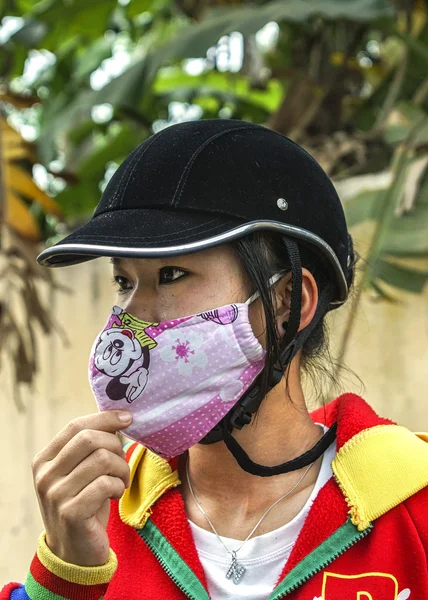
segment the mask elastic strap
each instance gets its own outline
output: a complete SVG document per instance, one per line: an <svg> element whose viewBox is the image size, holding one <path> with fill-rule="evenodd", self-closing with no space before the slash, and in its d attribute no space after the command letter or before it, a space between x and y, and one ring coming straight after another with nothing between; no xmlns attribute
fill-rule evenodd
<svg viewBox="0 0 428 600"><path fill-rule="evenodd" d="M291 265L292 284L289 319L286 325L286 331L284 339L285 346L287 349L294 340L298 331L300 324L301 305L302 293L302 270L299 251L297 244L294 240L283 238L283 243L287 251L290 265ZM273 286L288 271L282 270L270 277L268 284L269 288ZM248 305L258 298L260 294L257 290L245 303Z"/></svg>
<svg viewBox="0 0 428 600"><path fill-rule="evenodd" d="M283 270L273 275L268 281L268 286L271 287L278 281L280 280L287 271ZM258 291L257 291L244 303L248 305L255 301L260 295Z"/></svg>

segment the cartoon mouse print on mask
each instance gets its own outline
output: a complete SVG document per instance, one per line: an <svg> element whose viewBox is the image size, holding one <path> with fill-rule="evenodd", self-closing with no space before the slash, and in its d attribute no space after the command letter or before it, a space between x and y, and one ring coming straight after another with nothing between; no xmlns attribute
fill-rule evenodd
<svg viewBox="0 0 428 600"><path fill-rule="evenodd" d="M248 303L240 303L155 323L146 323L114 306L102 332L95 340L91 352L88 372L90 385L100 410L108 410L127 405L133 416L133 422L123 433L165 459L177 456L202 439L231 409L253 383L264 367L266 352L253 332L248 313Z"/></svg>
<svg viewBox="0 0 428 600"><path fill-rule="evenodd" d="M99 336L94 355L94 366L99 372L112 378L106 387L106 394L112 400L117 401L125 399L131 403L141 396L147 384L149 372L150 352L157 344L144 330L149 327L157 324L143 322L123 311L120 307L115 306L113 310L111 326L103 331Z"/></svg>

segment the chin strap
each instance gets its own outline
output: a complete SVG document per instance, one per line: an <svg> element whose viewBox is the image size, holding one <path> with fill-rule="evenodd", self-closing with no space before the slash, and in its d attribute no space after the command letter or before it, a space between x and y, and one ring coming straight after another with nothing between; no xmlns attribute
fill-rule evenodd
<svg viewBox="0 0 428 600"><path fill-rule="evenodd" d="M300 469L317 460L325 451L335 438L336 432L336 423L320 439L314 447L302 455L282 464L270 467L258 464L252 461L248 455L232 435L233 428L240 429L251 422L253 415L259 407L263 399L260 386L256 383L243 396L237 404L199 443L209 444L224 440L227 447L237 461L241 468L249 473L263 477L276 475ZM285 367L289 364L328 309L332 295L332 290L326 289L321 292L315 314L311 322L305 329L298 333L300 322L302 290L302 271L299 252L296 242L283 237L283 242L287 250L291 267L292 283L289 318L284 339L285 347L273 371L269 385L269 389L275 387L283 376Z"/></svg>
<svg viewBox="0 0 428 600"><path fill-rule="evenodd" d="M276 466L266 466L253 462L228 429L224 424L224 434L223 439L229 451L231 452L241 468L247 472L262 477L266 477L278 475L301 469L316 461L326 450L334 440L336 436L337 425L336 421L316 444L309 450L303 454L293 459Z"/></svg>
<svg viewBox="0 0 428 600"><path fill-rule="evenodd" d="M299 329L301 316L302 292L302 269L299 251L296 242L284 238L283 242L288 252L289 262L291 266L291 281L292 287L291 292L289 318L288 323L286 321L286 330L283 342L287 352L294 342ZM292 358L288 358L287 363L280 366L285 366Z"/></svg>

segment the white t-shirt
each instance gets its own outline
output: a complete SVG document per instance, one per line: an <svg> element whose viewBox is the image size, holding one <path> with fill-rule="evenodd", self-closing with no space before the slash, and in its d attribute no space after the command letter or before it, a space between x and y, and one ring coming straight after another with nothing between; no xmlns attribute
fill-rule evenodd
<svg viewBox="0 0 428 600"><path fill-rule="evenodd" d="M237 554L238 563L244 566L246 570L239 584L234 584L232 579L227 579L226 574L231 564L231 558L213 532L203 529L189 521L195 543L206 577L211 600L237 600L241 598L248 600L265 600L272 592L278 580L311 507L319 491L332 475L331 463L336 453L336 442L334 441L324 453L320 470L313 490L303 509L287 524L271 532L251 538ZM231 550L235 550L241 545L243 541L222 537L224 544ZM325 433L329 428L321 424Z"/></svg>

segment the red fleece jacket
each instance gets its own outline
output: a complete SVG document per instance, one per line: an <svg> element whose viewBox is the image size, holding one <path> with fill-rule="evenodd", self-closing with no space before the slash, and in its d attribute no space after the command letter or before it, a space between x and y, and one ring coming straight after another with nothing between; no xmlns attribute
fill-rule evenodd
<svg viewBox="0 0 428 600"><path fill-rule="evenodd" d="M428 464L425 460L419 490L365 526L357 527L350 518L350 498L345 498L343 486L338 484L335 477L331 478L320 491L311 509L278 582L268 600L386 600L428 600ZM142 529L136 530L121 521L117 501L113 503L108 529L111 545L117 556L118 568L109 584L103 589L71 583L64 587L47 571L41 572L39 564L32 566L33 579L39 578L38 596L31 593L35 586L12 584L0 592L0 600L59 600L59 588L65 598L80 600L127 600L131 599L148 600L209 600L206 580L191 533L179 488L168 490L154 505L150 518ZM325 425L329 426L337 420L337 451L361 437L361 432L385 430L385 426L397 428L390 420L381 418L357 395L346 394L327 405ZM397 446L381 468L394 474L400 451ZM314 421L324 422L324 409L319 409L311 414ZM378 457L373 454L364 466L369 473ZM353 475L350 471L344 475L345 480ZM52 595L43 596L43 588ZM401 485L399 472L396 486Z"/></svg>

